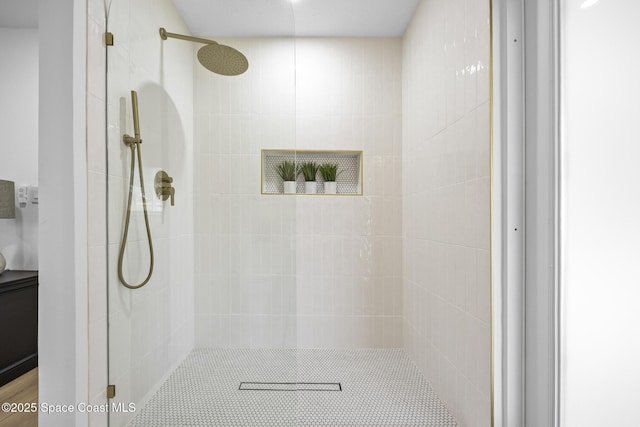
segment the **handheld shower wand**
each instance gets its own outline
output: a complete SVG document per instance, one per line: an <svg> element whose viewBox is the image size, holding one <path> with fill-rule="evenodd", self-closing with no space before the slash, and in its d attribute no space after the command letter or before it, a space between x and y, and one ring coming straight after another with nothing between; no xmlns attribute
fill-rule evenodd
<svg viewBox="0 0 640 427"><path fill-rule="evenodd" d="M131 92L132 102L133 115L134 129L135 138L139 139L140 137L139 120L138 109L138 105L137 92L132 90Z"/></svg>
<svg viewBox="0 0 640 427"><path fill-rule="evenodd" d="M137 92L132 90L131 92L132 104L133 119L134 129L134 137L132 137L127 134L123 134L123 140L126 145L130 147L134 144L142 143L140 136L139 122L138 107Z"/></svg>
<svg viewBox="0 0 640 427"><path fill-rule="evenodd" d="M134 137L127 135L123 135L123 141L131 150L131 163L129 188L126 217L125 216L124 230L120 247L118 262L118 275L121 282L124 286L130 289L136 289L140 288L149 282L153 272L154 262L154 257L151 233L149 223L146 198L143 175L140 144L143 142L140 136L137 94L133 89L131 92L134 129ZM124 278L123 269L123 260L126 247L129 228L135 169L135 163L136 151L138 159L139 179L140 183L143 206L144 217L150 256L150 264L147 276L144 281L137 285L132 285Z"/></svg>

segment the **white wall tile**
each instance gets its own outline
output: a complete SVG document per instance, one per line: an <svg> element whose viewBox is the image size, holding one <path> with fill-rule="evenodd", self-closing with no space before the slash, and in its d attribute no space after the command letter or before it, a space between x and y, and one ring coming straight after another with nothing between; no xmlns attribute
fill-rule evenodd
<svg viewBox="0 0 640 427"><path fill-rule="evenodd" d="M197 195L220 194L215 200L196 203L195 224L202 253L196 253L196 308L199 315L233 313L232 325L242 325L262 319L264 324L233 337L231 345L262 347L290 345L324 347L387 345L383 328L375 328L374 318L400 314L401 288L401 210L397 190L400 185L401 104L400 39L299 39L294 42L277 39L231 39L222 41L238 48L249 57L251 69L237 81L203 72L196 63L194 77L198 90L194 95L195 152L201 153L194 191ZM259 194L260 148L295 148L306 149L365 149L365 192L376 197L331 198L263 196ZM219 287L213 287L208 279L212 274L228 282L228 302L218 301ZM198 345L210 344L223 345L223 334L217 343L198 324ZM376 282L384 277L389 283L376 305ZM349 323L348 333L343 333L339 324ZM230 275L216 273L228 265ZM372 158L379 167L368 169ZM389 179L373 180L378 173ZM242 326L228 326L240 333ZM390 64L380 71L379 63ZM384 308L381 297L389 298ZM220 250L208 250L210 243ZM375 217L376 229L369 225ZM353 316L368 316L366 321ZM283 318L283 313L297 316Z"/></svg>
<svg viewBox="0 0 640 427"><path fill-rule="evenodd" d="M488 62L488 2L424 0L420 4L406 33L403 44L403 127L402 214L403 246L404 345L461 424L472 426L488 425L490 388L488 381L490 371L489 350L490 291L489 284L489 123L487 66Z"/></svg>

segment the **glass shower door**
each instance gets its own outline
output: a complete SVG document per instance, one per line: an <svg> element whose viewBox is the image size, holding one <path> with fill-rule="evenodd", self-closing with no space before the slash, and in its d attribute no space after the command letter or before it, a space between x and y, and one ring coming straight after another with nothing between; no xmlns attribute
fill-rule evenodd
<svg viewBox="0 0 640 427"><path fill-rule="evenodd" d="M160 37L159 28L178 34L191 34L171 0L153 2L114 0L109 5L107 28L114 36L114 45L107 48L108 206L108 252L109 383L116 386L109 418L110 426L136 425L150 419L157 425L182 425L204 415L223 425L232 417L254 417L263 410L257 405L238 415L224 411L253 382L295 382L296 312L296 196L266 196L261 194L261 148L295 148L295 46L292 38L254 39L225 39L211 34L218 42L236 48L248 58L249 68L245 74L233 77L214 74L197 62L200 43ZM295 423L296 393L280 393L274 415L284 425ZM287 4L282 16L293 24L291 9ZM179 421L170 417L177 413L188 417ZM133 121L136 102L138 125Z"/></svg>
<svg viewBox="0 0 640 427"><path fill-rule="evenodd" d="M163 46L158 35L158 23L180 25L179 19L164 21L162 9L147 11L141 2L112 1L109 13L108 30L114 34L115 44L108 48L107 119L108 131L108 215L109 257L108 261L109 331L109 383L115 386L114 409L110 414L110 426L122 426L133 418L162 382L189 353L194 345L194 307L193 151L191 91L182 87L185 78L189 79L192 67L188 60L192 52L183 46ZM173 57L177 65L163 66L162 57ZM148 282L137 289L128 289L123 282L135 287L142 285L150 275ZM138 125L133 121L137 99ZM166 200L156 195L156 186L160 196L174 194Z"/></svg>

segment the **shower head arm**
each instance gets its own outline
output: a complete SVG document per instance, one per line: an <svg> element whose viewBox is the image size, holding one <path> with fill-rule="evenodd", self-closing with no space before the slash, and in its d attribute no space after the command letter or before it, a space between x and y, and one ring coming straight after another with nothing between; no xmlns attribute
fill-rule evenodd
<svg viewBox="0 0 640 427"><path fill-rule="evenodd" d="M199 48L197 56L200 63L207 69L218 74L228 76L236 76L245 72L248 68L248 61L242 53L231 47L220 44L212 40L189 36L167 32L164 28L159 28L160 37L165 41L168 37L205 44L205 46Z"/></svg>
<svg viewBox="0 0 640 427"><path fill-rule="evenodd" d="M163 40L167 40L167 38L174 38L189 41L205 44L217 45L218 43L212 40L196 37L189 36L173 33L168 32L163 28L159 29L160 36Z"/></svg>

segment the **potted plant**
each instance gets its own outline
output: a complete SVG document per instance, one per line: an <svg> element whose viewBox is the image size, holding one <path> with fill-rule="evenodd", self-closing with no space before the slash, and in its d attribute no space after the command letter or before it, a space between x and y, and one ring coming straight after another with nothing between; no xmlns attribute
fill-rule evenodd
<svg viewBox="0 0 640 427"><path fill-rule="evenodd" d="M337 194L337 188L336 179L340 172L338 172L338 165L330 163L323 163L319 168L320 173L324 181L324 194Z"/></svg>
<svg viewBox="0 0 640 427"><path fill-rule="evenodd" d="M296 194L296 178L297 172L295 162L286 160L276 166L276 170L279 176L283 179L284 185L284 194Z"/></svg>
<svg viewBox="0 0 640 427"><path fill-rule="evenodd" d="M304 176L305 182L305 193L310 194L314 194L317 192L316 181L316 176L319 166L319 165L312 161L308 161L301 164L299 168L299 172Z"/></svg>

